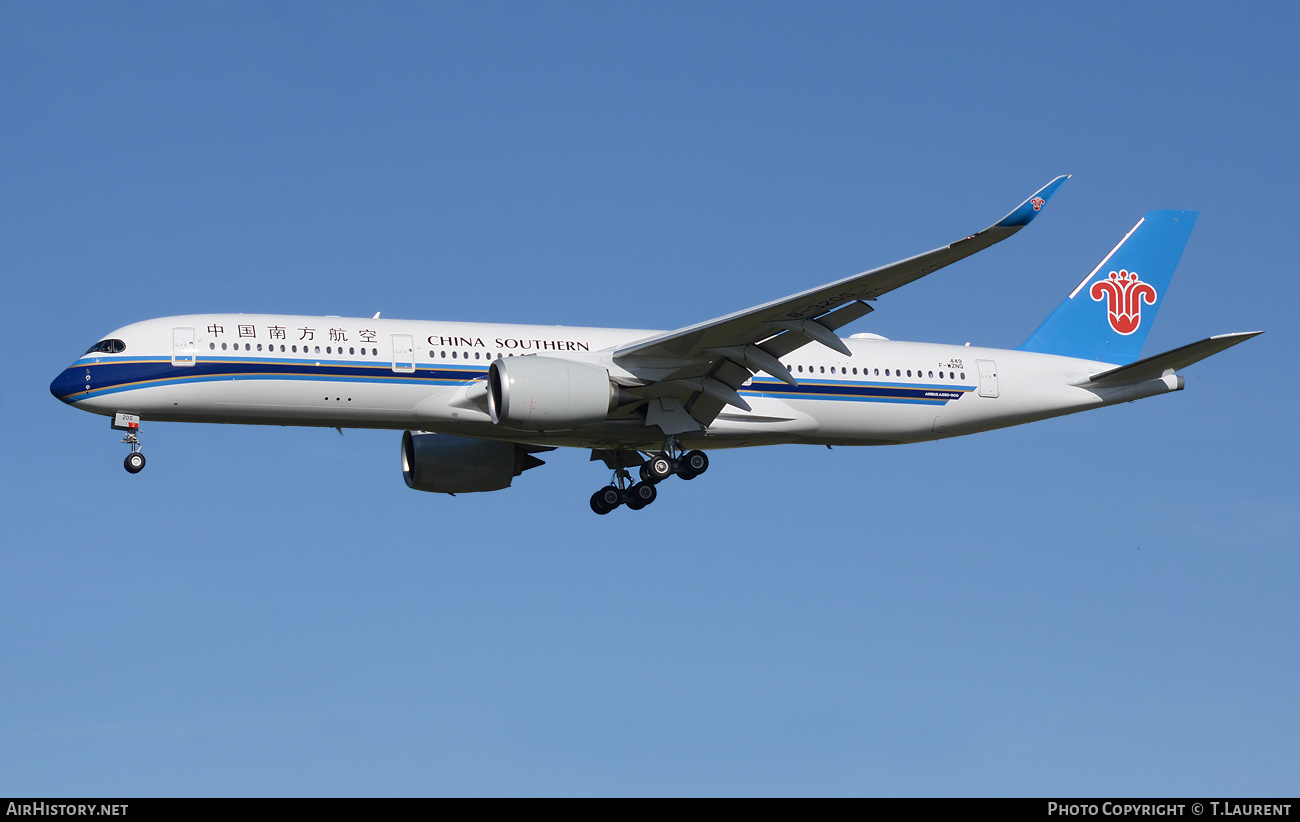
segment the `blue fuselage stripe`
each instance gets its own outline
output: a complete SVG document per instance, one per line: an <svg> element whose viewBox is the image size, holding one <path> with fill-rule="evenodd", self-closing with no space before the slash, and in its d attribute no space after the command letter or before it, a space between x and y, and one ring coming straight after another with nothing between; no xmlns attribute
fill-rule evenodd
<svg viewBox="0 0 1300 822"><path fill-rule="evenodd" d="M486 376L488 365L452 365L418 366L414 372L395 372L389 362L365 363L338 360L200 357L193 366L175 366L170 359L126 359L86 358L65 370L52 386L59 399L70 402L146 387L230 380L295 380L337 383L344 382L413 385L463 385ZM755 380L740 390L741 395L790 400L826 400L944 405L974 390L974 386L840 381L803 382L796 386L772 380Z"/></svg>
<svg viewBox="0 0 1300 822"><path fill-rule="evenodd" d="M486 366L420 368L413 372L394 371L389 362L366 364L334 360L284 360L260 358L225 359L204 357L191 366L174 366L169 359L80 362L66 370L57 383L60 398L70 402L123 391L162 385L231 380L300 380L307 381L437 385L464 384L486 375Z"/></svg>

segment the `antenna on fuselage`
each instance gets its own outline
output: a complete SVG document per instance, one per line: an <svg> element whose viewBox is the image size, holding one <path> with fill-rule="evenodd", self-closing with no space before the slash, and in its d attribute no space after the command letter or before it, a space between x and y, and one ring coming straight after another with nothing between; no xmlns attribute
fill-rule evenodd
<svg viewBox="0 0 1300 822"><path fill-rule="evenodd" d="M378 319L380 316L380 312L377 311L373 317L371 318L374 319Z"/></svg>

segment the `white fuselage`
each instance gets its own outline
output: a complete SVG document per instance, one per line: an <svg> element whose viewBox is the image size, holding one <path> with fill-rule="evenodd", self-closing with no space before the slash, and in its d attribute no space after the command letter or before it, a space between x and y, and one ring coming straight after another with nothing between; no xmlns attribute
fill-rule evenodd
<svg viewBox="0 0 1300 822"><path fill-rule="evenodd" d="M638 379L613 360L614 348L658 333L644 330L274 315L190 315L151 320L126 326L109 336L126 344L119 353L90 352L65 370L50 387L66 403L98 414L130 413L145 420L425 430L488 439L597 448L652 449L662 445L664 434L641 418L618 420L574 430L525 432L494 425L483 402L474 400L493 358L532 355L578 360L607 368L614 382L633 386ZM848 338L851 358L819 345L808 345L781 359L800 384L793 387L761 373L739 388L751 411L729 406L704 430L679 436L684 447L707 449L785 443L872 445L931 440L1023 423L1179 388L1177 379L1151 380L1132 387L1089 388L1079 385L1109 364L1044 354L953 345Z"/></svg>

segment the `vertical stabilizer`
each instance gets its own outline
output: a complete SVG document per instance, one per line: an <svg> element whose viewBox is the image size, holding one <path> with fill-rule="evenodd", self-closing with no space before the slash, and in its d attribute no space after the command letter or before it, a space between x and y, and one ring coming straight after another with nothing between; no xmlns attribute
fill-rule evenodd
<svg viewBox="0 0 1300 822"><path fill-rule="evenodd" d="M1120 242L1028 339L1018 350L1090 359L1126 365L1137 360L1196 220L1198 211L1150 211Z"/></svg>

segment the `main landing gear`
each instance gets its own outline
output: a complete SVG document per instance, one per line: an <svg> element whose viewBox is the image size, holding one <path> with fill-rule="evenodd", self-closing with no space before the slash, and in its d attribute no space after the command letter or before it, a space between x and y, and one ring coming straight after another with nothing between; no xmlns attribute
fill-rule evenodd
<svg viewBox="0 0 1300 822"><path fill-rule="evenodd" d="M681 455L674 441L669 443L666 452L651 455L639 468L640 482L632 483L631 476L625 467L615 468L611 484L599 490L591 497L590 504L593 511L601 515L607 514L623 504L633 510L640 510L657 499L657 484L674 475L686 480L692 479L706 471L710 462L704 451L694 450Z"/></svg>
<svg viewBox="0 0 1300 822"><path fill-rule="evenodd" d="M141 443L138 437L140 417L134 415L117 413L112 422L112 429L127 432L121 443L130 445L131 451L124 461L125 470L132 474L138 473L145 467L146 461L141 449Z"/></svg>

